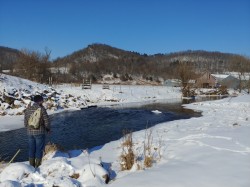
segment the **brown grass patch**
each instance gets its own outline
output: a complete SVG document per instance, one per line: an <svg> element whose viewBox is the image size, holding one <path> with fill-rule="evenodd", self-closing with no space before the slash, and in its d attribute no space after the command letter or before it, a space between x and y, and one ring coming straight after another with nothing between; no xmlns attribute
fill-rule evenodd
<svg viewBox="0 0 250 187"><path fill-rule="evenodd" d="M121 170L130 170L134 164L135 160L135 155L133 151L133 145L132 136L132 132L127 130L124 130L123 133L124 134L122 142L122 152L120 156L121 161L120 166L121 166Z"/></svg>
<svg viewBox="0 0 250 187"><path fill-rule="evenodd" d="M148 130L147 128L145 131L144 149L144 166L147 167L152 167L153 161L154 161L153 158L152 152L153 146L153 142L152 129Z"/></svg>
<svg viewBox="0 0 250 187"><path fill-rule="evenodd" d="M70 178L78 179L80 177L79 173L75 173L69 177L72 177Z"/></svg>
<svg viewBox="0 0 250 187"><path fill-rule="evenodd" d="M52 152L59 151L64 151L63 147L57 144L51 143L52 142L47 142L49 143L45 146L44 155L45 155Z"/></svg>

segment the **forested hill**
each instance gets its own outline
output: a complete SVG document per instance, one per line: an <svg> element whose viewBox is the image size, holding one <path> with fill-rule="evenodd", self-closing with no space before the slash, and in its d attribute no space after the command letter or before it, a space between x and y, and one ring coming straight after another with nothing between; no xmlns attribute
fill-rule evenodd
<svg viewBox="0 0 250 187"><path fill-rule="evenodd" d="M140 57L141 56L139 53L127 51L113 47L103 44L92 44L94 45L89 45L89 46L64 57L56 59L54 62L64 63L73 62L81 62L79 63L86 62L95 62L100 61L106 59L116 59L116 60L129 58L133 59L134 57L135 59Z"/></svg>
<svg viewBox="0 0 250 187"><path fill-rule="evenodd" d="M245 57L235 54L216 52L212 52L200 50L188 50L186 51L178 52L166 54L159 54L153 55L148 57L155 62L160 62L170 66L173 67L179 63L182 62L189 62L197 69L201 71L205 71L207 70L213 72L221 72L228 71L232 62L235 61L235 58L243 58Z"/></svg>
<svg viewBox="0 0 250 187"><path fill-rule="evenodd" d="M20 51L18 51L18 50L6 47L0 46L0 72L3 69L11 69L13 65L17 60L18 56L19 58Z"/></svg>
<svg viewBox="0 0 250 187"><path fill-rule="evenodd" d="M146 61L151 61L165 63L169 64L177 61L182 62L182 61L197 62L203 63L210 62L229 62L233 56L237 55L235 54L216 52L211 52L200 50L189 50L185 51L166 54L158 54L152 55L142 54L135 52L127 51L120 49L103 44L92 44L87 47L64 57L59 58L54 61L58 63L81 62L95 62L100 61L106 59L112 60L113 59L126 61L128 60L135 61L142 58Z"/></svg>
<svg viewBox="0 0 250 187"><path fill-rule="evenodd" d="M91 77L95 80L101 80L104 74L110 74L116 77L122 77L123 80L133 79L133 77L141 77L145 79L156 80L159 78L167 79L168 78L176 78L176 68L184 62L190 67L195 70L196 73L207 71L214 73L222 73L230 71L242 71L238 69L239 63L246 62L250 66L250 59L240 55L217 52L211 52L199 50L193 51L191 50L166 54L157 54L153 55L141 54L137 52L128 51L103 44L93 44L66 56L58 58L51 63L50 63L49 58L50 52L43 54L39 52L25 51L25 50L21 52L17 50L4 47L0 47L0 72L4 69L16 70L14 71L10 71L19 76L30 79L42 74L45 82L50 70L51 70L53 74L57 73L56 77L58 82L67 81L67 82L80 81L85 77ZM247 70L243 66L244 71Z"/></svg>
<svg viewBox="0 0 250 187"><path fill-rule="evenodd" d="M94 44L75 52L62 58L59 58L54 61L56 66L68 66L73 72L87 70L97 73L97 71L104 73L114 72L122 74L126 73L131 74L157 74L161 76L161 74L170 74L173 72L169 68L175 67L178 63L183 62L189 62L201 71L208 70L214 72L221 72L228 71L230 67L231 62L235 61L236 58L240 59L245 57L239 55L227 53L215 52L211 52L199 50L193 51L191 50L166 54L156 54L154 55L140 54L136 52L127 51L102 44Z"/></svg>
<svg viewBox="0 0 250 187"><path fill-rule="evenodd" d="M221 62L221 61L225 62L229 62L232 58L233 57L238 55L234 54L217 52L211 52L200 50L189 50L185 51L166 54L158 54L150 56L152 59L152 57L156 59L156 60L160 60L171 63L179 61L180 62L198 62L202 63L213 62Z"/></svg>

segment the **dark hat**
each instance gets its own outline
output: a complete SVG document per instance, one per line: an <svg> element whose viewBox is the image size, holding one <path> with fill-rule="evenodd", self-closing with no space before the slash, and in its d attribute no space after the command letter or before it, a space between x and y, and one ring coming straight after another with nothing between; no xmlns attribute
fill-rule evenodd
<svg viewBox="0 0 250 187"><path fill-rule="evenodd" d="M35 103L36 102L37 103L43 101L43 97L40 95L35 95L33 99Z"/></svg>

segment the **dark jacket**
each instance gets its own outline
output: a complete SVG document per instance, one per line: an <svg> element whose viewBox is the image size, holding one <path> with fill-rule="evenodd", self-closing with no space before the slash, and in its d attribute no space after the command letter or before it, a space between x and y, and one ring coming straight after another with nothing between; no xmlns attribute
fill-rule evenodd
<svg viewBox="0 0 250 187"><path fill-rule="evenodd" d="M47 113L45 108L36 103L32 104L34 105L28 107L25 111L24 118L24 125L27 129L28 136L29 135L37 135L44 134L47 132L45 131L50 131L50 122L49 117ZM38 129L35 129L31 127L29 127L28 122L28 121L30 117L40 106L41 110L41 115L40 124Z"/></svg>

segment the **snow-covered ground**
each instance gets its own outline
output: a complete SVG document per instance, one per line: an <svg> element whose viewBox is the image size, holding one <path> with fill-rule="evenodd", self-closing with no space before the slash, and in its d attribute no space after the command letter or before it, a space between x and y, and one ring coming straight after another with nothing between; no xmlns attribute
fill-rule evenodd
<svg viewBox="0 0 250 187"><path fill-rule="evenodd" d="M194 187L198 186L207 187L250 187L250 181L250 95L241 95L241 96L214 101L209 101L185 105L185 107L196 110L202 111L203 117L175 121L159 124L150 129L133 133L133 149L137 159L136 164L128 171L121 171L120 165L121 163L120 157L122 150L122 140L114 141L88 151L84 150L75 150L65 153L57 152L46 155L42 164L37 170L29 166L27 162L9 164L9 166L2 165L0 176L0 186L82 186L86 187L95 186L129 187L136 186L151 187L155 186L160 187ZM157 87L140 88L135 86L132 90L128 85L126 89L122 87L123 96L114 94L112 88L106 91L111 92L112 98L124 99L123 102L140 101L146 101L152 99L164 99L163 95L167 92L165 88ZM151 154L154 159L153 166L149 168L145 168L143 164L144 153L145 134L152 131L152 137ZM97 93L105 92L97 85L88 96L92 98L100 98ZM74 92L80 96L83 90L72 87L67 90L65 86L62 91L66 94ZM112 179L107 185L103 177L108 173ZM13 117L7 116L1 117L5 121ZM170 96L174 91L169 91L167 96ZM105 170L98 164L102 162ZM113 88L120 91L120 86ZM4 128L8 128L7 121ZM159 110L156 115L161 115ZM110 101L103 101L102 104ZM147 92L142 96L143 92Z"/></svg>

